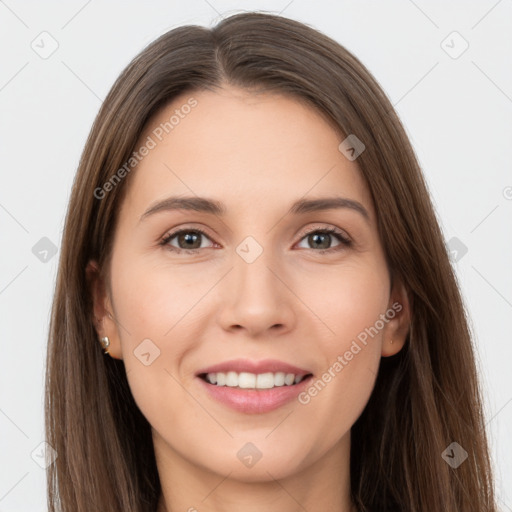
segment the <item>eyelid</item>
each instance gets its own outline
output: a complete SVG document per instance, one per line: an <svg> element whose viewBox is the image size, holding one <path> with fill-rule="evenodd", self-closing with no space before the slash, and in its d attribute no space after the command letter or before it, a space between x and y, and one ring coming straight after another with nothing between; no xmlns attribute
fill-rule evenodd
<svg viewBox="0 0 512 512"><path fill-rule="evenodd" d="M352 239L346 231L334 226L325 226L318 227L320 226L315 226L302 233L299 242L306 236L312 233L319 232L326 232L336 234L342 238L347 242L352 242Z"/></svg>

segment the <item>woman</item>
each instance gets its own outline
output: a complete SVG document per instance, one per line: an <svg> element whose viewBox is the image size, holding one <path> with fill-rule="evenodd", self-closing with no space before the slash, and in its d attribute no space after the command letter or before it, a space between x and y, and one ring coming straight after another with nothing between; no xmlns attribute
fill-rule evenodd
<svg viewBox="0 0 512 512"><path fill-rule="evenodd" d="M49 340L46 391L47 440L59 454L48 475L49 509L66 511L291 510L384 511L496 511L492 475L473 350L462 300L422 174L403 128L387 97L364 66L342 46L300 22L262 13L244 13L227 18L212 29L182 26L161 36L132 61L113 86L94 123L77 172L65 224Z"/></svg>

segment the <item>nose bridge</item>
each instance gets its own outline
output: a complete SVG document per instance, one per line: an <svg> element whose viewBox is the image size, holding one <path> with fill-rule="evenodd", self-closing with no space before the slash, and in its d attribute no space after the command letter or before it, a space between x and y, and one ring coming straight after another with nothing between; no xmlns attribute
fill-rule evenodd
<svg viewBox="0 0 512 512"><path fill-rule="evenodd" d="M228 289L221 318L225 328L236 326L244 327L253 334L267 329L275 325L290 327L294 317L291 304L289 304L290 297L280 279L276 277L275 273L279 273L280 264L274 256L274 251L248 237L236 248L236 252L233 256L233 269L228 278Z"/></svg>
<svg viewBox="0 0 512 512"><path fill-rule="evenodd" d="M279 282L270 269L280 265L275 261L273 249L267 246L265 248L251 237L247 237L236 249L236 255L234 259L233 279L235 283L235 287L234 291L239 300L243 300L252 299L256 303L264 299L269 306L272 302L277 302L278 296L281 292L279 289Z"/></svg>

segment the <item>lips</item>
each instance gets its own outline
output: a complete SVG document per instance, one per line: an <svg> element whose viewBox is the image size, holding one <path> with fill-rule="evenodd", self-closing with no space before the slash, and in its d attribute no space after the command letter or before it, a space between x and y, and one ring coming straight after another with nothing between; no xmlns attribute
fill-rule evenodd
<svg viewBox="0 0 512 512"><path fill-rule="evenodd" d="M298 383L279 387L273 387L269 389L242 389L237 387L221 386L210 384L199 375L195 380L200 389L211 399L220 404L239 413L248 414L261 414L268 413L294 401L310 384L312 377L311 373Z"/></svg>
<svg viewBox="0 0 512 512"><path fill-rule="evenodd" d="M196 376L201 376L205 374L221 372L224 373L231 371L238 373L245 372L256 374L268 373L269 372L273 373L282 372L286 374L291 373L300 376L304 376L312 373L310 370L301 368L291 364L282 361L271 359L256 361L245 359L236 359L219 363L212 366L205 367L196 372Z"/></svg>

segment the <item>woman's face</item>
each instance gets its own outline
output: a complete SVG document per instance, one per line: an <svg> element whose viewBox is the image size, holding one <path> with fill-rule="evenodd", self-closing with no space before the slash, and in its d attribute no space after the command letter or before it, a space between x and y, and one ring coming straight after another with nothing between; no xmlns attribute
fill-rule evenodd
<svg viewBox="0 0 512 512"><path fill-rule="evenodd" d="M102 318L101 333L111 339L110 355L124 361L130 387L137 404L151 425L158 460L251 481L289 476L325 459L330 454L348 454L350 430L370 397L381 357L396 353L403 345L406 333L407 299L401 285L390 290L390 279L379 237L372 201L356 163L338 148L343 139L319 113L294 99L277 95L258 95L227 87L217 92L198 92L182 95L153 118L136 147L140 158L121 208L113 248L107 293L95 292L95 316ZM211 369L211 380L230 385L209 384L199 374L225 362L224 373ZM301 383L288 385L297 376L308 376ZM321 205L321 200L333 201L330 208ZM257 366L258 362L270 360L274 364Z"/></svg>

